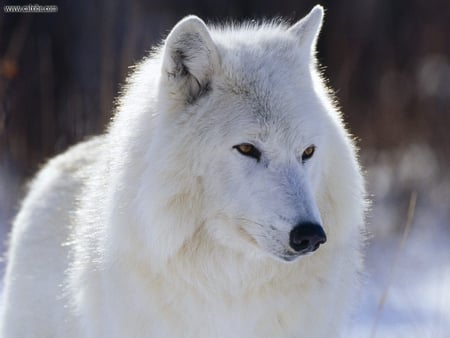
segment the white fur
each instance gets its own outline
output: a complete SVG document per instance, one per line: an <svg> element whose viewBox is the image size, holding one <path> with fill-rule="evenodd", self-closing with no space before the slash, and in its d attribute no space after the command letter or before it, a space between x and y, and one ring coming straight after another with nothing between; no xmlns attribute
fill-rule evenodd
<svg viewBox="0 0 450 338"><path fill-rule="evenodd" d="M361 266L360 252L364 205L364 189L354 147L315 67L315 46L324 11L317 5L308 16L289 28L282 23L209 28L198 17L190 16L178 23L169 35L163 48L140 64L130 79L114 120L106 134L76 146L49 162L36 177L14 223L6 275L1 338L52 337L128 337L259 337L337 337L347 317ZM289 233L298 222L322 223L329 240L313 253L286 262L282 256L289 252ZM232 146L252 142L262 153L259 161L241 154ZM301 158L303 150L311 145L317 146L314 156L304 163Z"/></svg>

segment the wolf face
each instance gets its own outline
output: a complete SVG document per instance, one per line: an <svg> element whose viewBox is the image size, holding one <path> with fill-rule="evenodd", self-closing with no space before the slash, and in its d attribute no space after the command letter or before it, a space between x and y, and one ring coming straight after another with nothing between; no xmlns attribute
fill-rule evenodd
<svg viewBox="0 0 450 338"><path fill-rule="evenodd" d="M316 250L326 239L316 201L322 168L323 150L326 145L326 111L317 86L318 78L315 74L315 43L322 23L323 11L321 7L315 7L310 14L291 27L271 24L254 27L241 27L238 35L233 30L215 29L209 30L198 17L187 17L176 26L167 38L163 53L163 67L159 95L160 109L166 112L162 122L170 125L163 130L171 130L163 138L170 149L191 175L184 180L196 181L195 196L201 189L201 197L194 200L199 211L198 222L203 224L211 237L226 246L257 256L268 254L284 261L291 261L299 256Z"/></svg>

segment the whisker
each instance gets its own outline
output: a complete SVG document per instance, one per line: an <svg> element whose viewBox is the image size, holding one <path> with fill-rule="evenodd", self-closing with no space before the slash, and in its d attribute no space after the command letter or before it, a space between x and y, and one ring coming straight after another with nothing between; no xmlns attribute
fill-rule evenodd
<svg viewBox="0 0 450 338"><path fill-rule="evenodd" d="M251 223L257 225L261 227L266 227L262 224L257 222L246 218L241 217L232 218L235 220L238 221L243 221L249 223Z"/></svg>

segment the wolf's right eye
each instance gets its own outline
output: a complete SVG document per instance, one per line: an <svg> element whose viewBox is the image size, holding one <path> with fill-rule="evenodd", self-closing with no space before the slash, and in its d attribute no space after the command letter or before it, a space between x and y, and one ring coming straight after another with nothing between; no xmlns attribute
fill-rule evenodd
<svg viewBox="0 0 450 338"><path fill-rule="evenodd" d="M259 162L261 156L261 152L254 146L252 144L246 143L242 143L244 144L240 144L233 147L235 149L241 154L245 156L251 157L255 159Z"/></svg>

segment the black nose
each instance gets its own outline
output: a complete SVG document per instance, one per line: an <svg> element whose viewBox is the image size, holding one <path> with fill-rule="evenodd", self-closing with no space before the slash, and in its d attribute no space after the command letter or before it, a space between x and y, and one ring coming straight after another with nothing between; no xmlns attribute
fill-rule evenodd
<svg viewBox="0 0 450 338"><path fill-rule="evenodd" d="M290 245L293 250L299 253L306 253L314 251L318 249L321 244L325 243L327 239L324 231L321 225L309 222L305 222L297 224L294 228L290 233Z"/></svg>

